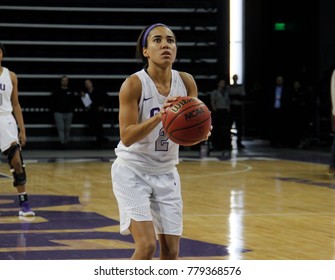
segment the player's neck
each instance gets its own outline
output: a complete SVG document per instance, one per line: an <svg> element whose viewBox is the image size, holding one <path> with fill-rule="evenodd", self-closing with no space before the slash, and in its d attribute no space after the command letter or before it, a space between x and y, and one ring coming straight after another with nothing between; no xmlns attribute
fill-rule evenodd
<svg viewBox="0 0 335 280"><path fill-rule="evenodd" d="M171 75L171 70L170 68L166 69L156 68L151 68L149 67L146 71L147 73L155 83L159 83L163 84L167 82L167 81L170 82L172 74Z"/></svg>

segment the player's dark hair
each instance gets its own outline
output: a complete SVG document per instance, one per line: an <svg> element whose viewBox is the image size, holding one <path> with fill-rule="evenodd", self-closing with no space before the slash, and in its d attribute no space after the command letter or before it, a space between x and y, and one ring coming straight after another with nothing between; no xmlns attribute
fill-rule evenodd
<svg viewBox="0 0 335 280"><path fill-rule="evenodd" d="M147 58L143 56L143 54L142 49L143 51L142 44L142 39L144 32L148 29L149 25L148 27L144 28L141 32L137 40L136 48L136 52L135 56L139 63L142 63L147 64Z"/></svg>
<svg viewBox="0 0 335 280"><path fill-rule="evenodd" d="M3 44L0 42L0 49L2 50L3 56L3 58L6 54L6 50Z"/></svg>

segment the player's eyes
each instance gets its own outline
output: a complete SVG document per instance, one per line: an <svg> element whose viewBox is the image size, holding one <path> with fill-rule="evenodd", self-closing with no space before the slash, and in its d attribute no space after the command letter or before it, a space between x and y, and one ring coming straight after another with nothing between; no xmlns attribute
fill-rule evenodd
<svg viewBox="0 0 335 280"><path fill-rule="evenodd" d="M162 39L160 38L155 38L154 37L153 42L157 43L161 43L162 41ZM167 38L166 41L171 44L171 43L175 43L175 39L173 38Z"/></svg>

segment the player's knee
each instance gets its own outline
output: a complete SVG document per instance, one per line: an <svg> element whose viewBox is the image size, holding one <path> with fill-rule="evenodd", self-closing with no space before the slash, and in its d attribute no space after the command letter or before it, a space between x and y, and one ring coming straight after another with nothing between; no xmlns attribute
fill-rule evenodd
<svg viewBox="0 0 335 280"><path fill-rule="evenodd" d="M24 169L22 173L18 173L14 172L12 173L13 175L14 180L13 185L15 187L22 186L26 184L26 174Z"/></svg>
<svg viewBox="0 0 335 280"><path fill-rule="evenodd" d="M144 242L137 246L136 247L136 253L141 255L141 259L152 259L153 255L154 256L156 249L156 243L155 241L151 241L147 240L149 241Z"/></svg>
<svg viewBox="0 0 335 280"><path fill-rule="evenodd" d="M18 144L14 144L16 145L11 145L10 148L5 151L4 155L7 156L9 167L10 165L10 170L13 176L14 180L13 184L15 187L25 185L26 183L26 178L25 167L22 158L20 145Z"/></svg>
<svg viewBox="0 0 335 280"><path fill-rule="evenodd" d="M23 166L21 160L18 158L14 158L16 159L12 159L12 160L9 165L10 165L11 172L16 171L14 172L21 173L23 172Z"/></svg>
<svg viewBox="0 0 335 280"><path fill-rule="evenodd" d="M179 248L171 247L173 248L161 248L160 257L161 259L166 260L176 260L178 258L179 252Z"/></svg>

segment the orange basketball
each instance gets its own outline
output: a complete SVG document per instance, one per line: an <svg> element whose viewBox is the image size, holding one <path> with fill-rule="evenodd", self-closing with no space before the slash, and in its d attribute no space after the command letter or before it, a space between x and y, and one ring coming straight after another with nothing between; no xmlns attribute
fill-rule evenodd
<svg viewBox="0 0 335 280"><path fill-rule="evenodd" d="M185 146L192 146L205 139L207 136L211 126L211 113L206 105L199 99L194 97L184 96L185 97L180 97L174 102L172 106L168 108L162 118L162 122L164 130L169 139L178 144Z"/></svg>

